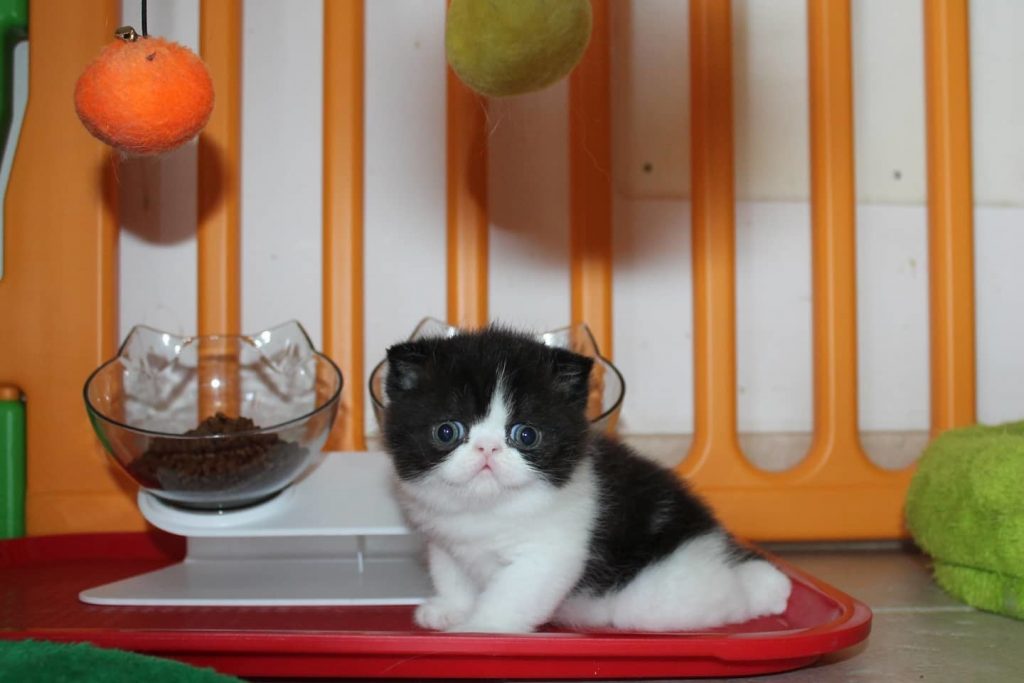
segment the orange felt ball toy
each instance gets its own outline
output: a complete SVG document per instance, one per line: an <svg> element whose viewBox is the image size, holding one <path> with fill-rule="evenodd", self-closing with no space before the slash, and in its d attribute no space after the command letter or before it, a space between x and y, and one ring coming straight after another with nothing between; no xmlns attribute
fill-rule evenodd
<svg viewBox="0 0 1024 683"><path fill-rule="evenodd" d="M161 38L136 36L131 30L128 36L114 41L88 66L77 82L74 97L77 114L90 133L105 143L125 152L141 155L162 153L176 148L196 135L206 125L212 110L214 97L212 80L202 60L186 47Z"/></svg>

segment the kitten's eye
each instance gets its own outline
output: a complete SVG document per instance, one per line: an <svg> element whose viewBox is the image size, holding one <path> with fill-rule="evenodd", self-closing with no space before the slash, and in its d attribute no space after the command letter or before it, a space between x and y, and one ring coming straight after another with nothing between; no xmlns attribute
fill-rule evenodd
<svg viewBox="0 0 1024 683"><path fill-rule="evenodd" d="M460 442L465 435L465 429L461 422L455 421L447 421L437 426L434 430L433 437L437 445L444 447L451 447Z"/></svg>
<svg viewBox="0 0 1024 683"><path fill-rule="evenodd" d="M541 440L541 433L536 428L526 424L520 423L512 426L509 433L509 437L513 445L518 448L525 450L529 450L538 446Z"/></svg>

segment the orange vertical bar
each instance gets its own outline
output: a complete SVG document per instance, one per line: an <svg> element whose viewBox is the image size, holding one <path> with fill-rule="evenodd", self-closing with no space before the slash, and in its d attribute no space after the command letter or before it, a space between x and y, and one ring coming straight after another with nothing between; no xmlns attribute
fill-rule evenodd
<svg viewBox="0 0 1024 683"><path fill-rule="evenodd" d="M199 140L198 169L198 324L200 334L238 333L240 326L240 295L239 206L241 97L241 52L242 6L240 0L202 0L200 8L200 50L212 76L216 95L215 105L210 119Z"/></svg>
<svg viewBox="0 0 1024 683"><path fill-rule="evenodd" d="M203 335L240 333L240 255L239 240L240 194L241 62L242 4L240 0L202 0L200 6L200 52L210 71L216 94L215 105L208 124L199 137L198 158L198 226L197 241L198 263L198 331ZM201 351L199 419L221 410L230 415L239 415L236 350L220 343L206 345Z"/></svg>
<svg viewBox="0 0 1024 683"><path fill-rule="evenodd" d="M488 242L486 101L463 84L449 66L447 70L447 255L448 319L451 324L461 327L480 327L488 323Z"/></svg>
<svg viewBox="0 0 1024 683"><path fill-rule="evenodd" d="M862 454L857 427L856 302L850 6L848 0L808 0L811 116L815 378L815 438L810 454L795 468L778 474L760 471L745 460L736 439L736 408L732 127L728 1L720 0L691 0L693 235L696 382L696 433L691 454L679 469L713 505L723 521L738 535L758 539L897 538L903 535L901 510L912 471L884 472Z"/></svg>
<svg viewBox="0 0 1024 683"><path fill-rule="evenodd" d="M844 458L864 456L859 442L857 392L857 336L855 211L851 23L849 0L808 0L808 15L810 115L813 313L814 333L814 443L802 469L814 469L840 452Z"/></svg>
<svg viewBox="0 0 1024 683"><path fill-rule="evenodd" d="M570 224L571 319L573 323L587 322L604 356L612 357L613 298L611 150L610 30L608 0L593 0L593 26L589 47L571 76L569 90Z"/></svg>
<svg viewBox="0 0 1024 683"><path fill-rule="evenodd" d="M976 399L973 255L971 113L967 0L924 0L929 233L930 310L931 314L931 421L933 434L975 422Z"/></svg>
<svg viewBox="0 0 1024 683"><path fill-rule="evenodd" d="M694 300L695 425L693 446L681 469L686 474L713 467L711 478L727 478L730 472L745 464L737 439L736 372L734 175L731 22L731 3L727 0L690 0L692 247Z"/></svg>
<svg viewBox="0 0 1024 683"><path fill-rule="evenodd" d="M120 19L121 3L115 0L33 0L29 5L29 97L5 200L4 275L0 282L0 383L14 383L27 397L27 532L32 535L144 528L132 495L134 488L111 467L90 426L82 401L82 384L90 372L115 353L118 335L117 276L118 257L117 188L114 178L115 162L111 150L88 134L76 117L70 96L83 69L112 38Z"/></svg>
<svg viewBox="0 0 1024 683"><path fill-rule="evenodd" d="M341 415L325 447L330 450L365 450L364 425L364 360L363 225L364 95L364 28L365 8L363 0L332 0L324 3L323 147L323 345L325 353L339 363L347 377L341 400Z"/></svg>

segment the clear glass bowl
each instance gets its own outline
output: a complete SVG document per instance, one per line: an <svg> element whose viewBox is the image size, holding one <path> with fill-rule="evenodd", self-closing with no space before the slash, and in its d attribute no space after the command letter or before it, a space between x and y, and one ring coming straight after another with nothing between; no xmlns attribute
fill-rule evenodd
<svg viewBox="0 0 1024 683"><path fill-rule="evenodd" d="M587 411L592 427L609 432L615 431L625 392L625 382L620 372L613 363L601 355L592 333L586 324L580 323L540 334L537 339L548 345L569 349L595 359L590 379L591 391ZM371 400L378 427L383 426L386 397L384 390L388 362L384 359L376 365L370 375L369 386ZM409 341L421 338L454 336L460 332L459 328L437 319L427 317L420 322L409 337Z"/></svg>
<svg viewBox="0 0 1024 683"><path fill-rule="evenodd" d="M316 463L337 414L343 379L340 369L327 357L316 351L304 329L294 321L251 335L181 337L142 326L134 327L120 348L118 355L95 370L84 385L84 399L93 428L110 455L135 482L162 500L181 507L202 510L226 510L255 504L276 495Z"/></svg>

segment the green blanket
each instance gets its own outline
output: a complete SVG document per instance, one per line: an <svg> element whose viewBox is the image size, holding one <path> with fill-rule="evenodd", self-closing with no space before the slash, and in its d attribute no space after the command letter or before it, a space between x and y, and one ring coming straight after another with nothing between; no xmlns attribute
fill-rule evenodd
<svg viewBox="0 0 1024 683"><path fill-rule="evenodd" d="M208 669L199 669L177 662L115 650L101 649L85 644L62 644L39 641L0 641L0 683L135 683L147 681L165 683L238 683L239 679L218 674Z"/></svg>
<svg viewBox="0 0 1024 683"><path fill-rule="evenodd" d="M977 426L949 431L935 439L921 458L907 495L906 516L908 527L915 540L933 558L936 581L951 595L977 608L1024 619L1024 422L992 426Z"/></svg>

